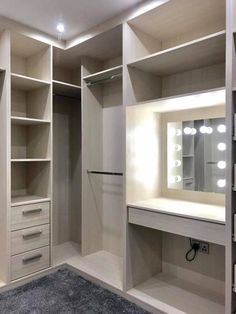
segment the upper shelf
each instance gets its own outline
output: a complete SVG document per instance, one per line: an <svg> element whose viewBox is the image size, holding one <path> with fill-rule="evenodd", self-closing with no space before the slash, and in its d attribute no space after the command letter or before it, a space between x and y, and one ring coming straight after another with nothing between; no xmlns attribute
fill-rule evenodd
<svg viewBox="0 0 236 314"><path fill-rule="evenodd" d="M37 125L41 124L50 123L50 121L48 120L39 119L29 118L24 117L12 116L11 119L12 124L17 125Z"/></svg>
<svg viewBox="0 0 236 314"><path fill-rule="evenodd" d="M224 62L225 58L225 31L221 31L186 43L172 48L161 51L139 59L137 61L129 63L128 65L135 68L158 75L163 76L195 69L204 67Z"/></svg>
<svg viewBox="0 0 236 314"><path fill-rule="evenodd" d="M23 90L27 91L36 89L41 87L50 85L50 82L25 76L14 73L11 73L11 83L12 87L16 89Z"/></svg>
<svg viewBox="0 0 236 314"><path fill-rule="evenodd" d="M81 96L81 87L77 85L72 84L63 82L61 81L53 80L53 91L55 94L59 94L59 95L72 97L76 98L80 98Z"/></svg>
<svg viewBox="0 0 236 314"><path fill-rule="evenodd" d="M97 83L104 82L110 79L112 79L122 75L122 65L118 65L120 66L113 67L106 70L101 71L84 77L85 82L89 85L91 85Z"/></svg>

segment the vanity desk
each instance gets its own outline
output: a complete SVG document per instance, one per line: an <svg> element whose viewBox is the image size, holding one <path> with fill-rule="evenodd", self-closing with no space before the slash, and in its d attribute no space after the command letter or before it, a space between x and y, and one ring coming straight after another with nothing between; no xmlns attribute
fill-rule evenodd
<svg viewBox="0 0 236 314"><path fill-rule="evenodd" d="M147 227L184 236L203 240L222 245L225 245L225 208L222 206L212 205L164 198L158 198L145 201L128 204L128 219L129 223Z"/></svg>

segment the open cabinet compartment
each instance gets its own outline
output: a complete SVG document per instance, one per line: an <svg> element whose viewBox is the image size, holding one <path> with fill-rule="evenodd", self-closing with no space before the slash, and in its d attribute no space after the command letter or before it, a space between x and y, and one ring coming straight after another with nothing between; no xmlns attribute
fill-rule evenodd
<svg viewBox="0 0 236 314"><path fill-rule="evenodd" d="M224 1L218 0L201 0L197 2L193 0L173 0L169 1L165 1L154 8L129 20L128 23L127 35L131 37L127 47L132 48L127 51L129 63L165 50L177 47L183 44L188 43L225 30L226 20L226 6Z"/></svg>
<svg viewBox="0 0 236 314"><path fill-rule="evenodd" d="M66 257L68 252L62 250L64 246L68 246L68 251L70 246L74 248L80 254L81 238L81 152L81 107L80 100L67 97L54 95L53 102L53 132L54 136L53 141L53 200L52 233L53 255L54 255L53 264L57 263L58 259ZM60 256L61 249L64 255Z"/></svg>
<svg viewBox="0 0 236 314"><path fill-rule="evenodd" d="M136 102L141 102L193 92L215 88L223 87L225 83L225 5L224 1L214 1L210 0L197 2L184 0L178 1L174 0L163 4L152 10L140 16L130 20L126 26L126 42L130 43L126 47L127 79L128 88L127 95L128 106ZM176 15L177 10L179 14L173 19L172 15Z"/></svg>
<svg viewBox="0 0 236 314"><path fill-rule="evenodd" d="M196 258L191 262L186 261L185 255L190 248L189 238L140 226L129 224L128 229L128 243L130 249L127 262L129 268L128 287L131 289L127 292L132 295L165 313L170 313L209 314L214 313L221 314L225 313L224 305L225 273L225 250L224 246L209 243L209 254L197 253Z"/></svg>
<svg viewBox="0 0 236 314"><path fill-rule="evenodd" d="M79 58L78 57L75 61L71 56L71 50L63 50L59 48L55 47L53 49L53 80L56 81L73 85L78 86L82 85L81 84L81 63Z"/></svg>
<svg viewBox="0 0 236 314"><path fill-rule="evenodd" d="M51 56L51 50L50 46L44 43L17 33L11 33L11 72L17 75L49 82L51 79L51 69L50 64Z"/></svg>
<svg viewBox="0 0 236 314"><path fill-rule="evenodd" d="M11 202L12 206L16 206L22 204L33 202L35 203L47 200L50 200L51 196L50 166L50 161L44 161L42 162L38 161L32 162L12 162L11 169Z"/></svg>
<svg viewBox="0 0 236 314"><path fill-rule="evenodd" d="M198 121L203 120L216 119L225 117L225 90L214 90L193 95L183 96L167 100L162 100L148 104L132 106L127 107L126 112L126 125L127 129L126 144L126 184L127 205L145 210L158 211L184 217L189 217L198 220L207 221L218 224L225 224L225 203L224 188L219 189L215 188L211 190L200 190L195 188L191 191L183 188L182 184L187 177L194 177L194 181L201 179L200 173L196 174L195 168L191 159L195 156L190 156L191 148L182 148L183 143L179 144L180 150L176 152L175 156L172 156L171 151L173 145L168 140L169 124L171 127L173 123L178 123L185 126L184 121ZM203 163L204 167L214 167L221 172L221 176L225 176L224 172L217 168L218 159L225 158L223 152L218 151L217 144L212 140L212 155L208 157L204 155ZM176 166L172 168L172 161L179 159L180 167ZM180 181L173 183L171 181L172 177L180 176ZM214 132L221 136L226 133L219 133L215 127ZM187 156L191 163L186 164L185 160ZM199 134L200 126L195 128ZM185 138L182 135L174 138ZM217 179L213 184L217 185ZM172 172L177 170L181 172ZM219 141L222 140L220 136Z"/></svg>
<svg viewBox="0 0 236 314"><path fill-rule="evenodd" d="M36 119L46 121L51 121L51 87L50 85L38 88L29 89L26 87L22 89L12 84L11 95L11 116L15 118L22 118L18 120L31 119Z"/></svg>
<svg viewBox="0 0 236 314"><path fill-rule="evenodd" d="M117 282L113 283L121 289L122 275L121 265L122 247L123 201L123 129L122 83L122 79L94 83L89 86L84 79L83 94L83 106L82 110L83 128L82 132L83 136L82 196L82 254L87 255L91 254L99 256L102 254L107 261L111 259L112 263L111 267L115 268L111 277L111 281L114 276ZM91 73L96 71L98 62L91 62L92 58L83 58L82 65L83 73ZM91 173L96 170L100 173ZM102 174L108 171L108 175ZM113 175L115 173L120 175Z"/></svg>
<svg viewBox="0 0 236 314"><path fill-rule="evenodd" d="M46 159L50 158L51 147L50 142L50 124L36 125L26 125L12 124L11 131L11 159Z"/></svg>

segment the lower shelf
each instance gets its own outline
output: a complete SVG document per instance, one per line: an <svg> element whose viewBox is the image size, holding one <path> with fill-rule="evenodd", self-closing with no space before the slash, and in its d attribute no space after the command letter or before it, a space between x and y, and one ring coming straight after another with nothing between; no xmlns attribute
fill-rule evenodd
<svg viewBox="0 0 236 314"><path fill-rule="evenodd" d="M186 313L191 314L221 314L225 313L224 304L224 297L216 293L212 292L180 279L165 273L160 273L132 289L127 293L140 300L147 303L165 313L178 314L182 314Z"/></svg>
<svg viewBox="0 0 236 314"><path fill-rule="evenodd" d="M99 251L90 255L82 257L80 253L80 247L74 243L68 242L54 247L53 252L53 267L61 264L66 263L79 270L86 273L95 278L103 282L120 290L122 289L122 258L106 251Z"/></svg>
<svg viewBox="0 0 236 314"><path fill-rule="evenodd" d="M12 197L11 202L11 206L18 206L28 204L38 203L47 201L51 201L50 200L49 198L39 197L41 196L26 194L28 195L21 195Z"/></svg>

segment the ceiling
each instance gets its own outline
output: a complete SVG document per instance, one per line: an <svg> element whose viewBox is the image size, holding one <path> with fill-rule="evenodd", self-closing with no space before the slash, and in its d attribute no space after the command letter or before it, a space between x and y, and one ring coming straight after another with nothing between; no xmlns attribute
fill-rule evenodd
<svg viewBox="0 0 236 314"><path fill-rule="evenodd" d="M63 22L65 26L65 32L61 38L67 40L115 16L120 14L134 5L143 1L141 0L0 0L0 15L37 29L46 33L58 37L56 26L58 22Z"/></svg>

